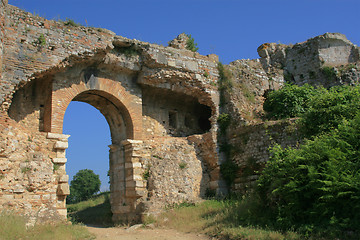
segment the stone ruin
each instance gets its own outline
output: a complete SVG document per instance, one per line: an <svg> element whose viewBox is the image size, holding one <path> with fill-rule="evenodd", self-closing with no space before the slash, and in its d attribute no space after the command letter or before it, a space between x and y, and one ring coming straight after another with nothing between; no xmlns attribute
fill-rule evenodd
<svg viewBox="0 0 360 240"><path fill-rule="evenodd" d="M274 139L284 145L293 145L299 139L295 131L287 131L292 123L265 123L257 116L262 110L263 95L267 90L279 88L287 78L296 84L315 83L314 72L325 85L358 82L359 74L356 66L329 82L321 74L321 65L335 66L357 63L359 59L359 49L340 34L327 34L293 46L266 44L259 47L258 51L261 58L256 60L238 60L225 67L233 73L234 91L225 94L226 104L220 107L217 84L219 77L217 55L204 56L184 49L185 37L181 35L166 47L121 37L108 30L79 26L43 19L7 4L7 0L1 0L0 13L0 124L0 209L7 209L29 216L29 222L67 219L66 197L69 193L68 176L65 169L69 135L63 132L63 120L66 109L71 101L85 102L100 110L109 124L112 142L109 147L110 199L113 221L141 221L145 214L158 214L164 206L176 203L201 201L209 191L223 195L229 190L220 174L220 167L226 157L219 149L217 118L221 112L228 112L233 119L231 128L225 137L227 141L241 150L233 152L230 160L240 167L239 173L230 191L241 191L258 176L254 174L243 175L250 163L262 164L269 158L268 148ZM268 133L278 136L269 139Z"/></svg>

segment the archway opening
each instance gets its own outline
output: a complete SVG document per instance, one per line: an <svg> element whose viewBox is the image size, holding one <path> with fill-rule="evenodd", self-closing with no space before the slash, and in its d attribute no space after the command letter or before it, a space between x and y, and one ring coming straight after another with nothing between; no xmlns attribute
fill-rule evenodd
<svg viewBox="0 0 360 240"><path fill-rule="evenodd" d="M94 171L94 173L99 175L101 183L100 191L102 192L111 190L110 189L108 174L109 168L109 149L108 147L111 143L111 139L109 126L104 116L95 108L89 104L81 102L72 101L68 107L65 114L64 119L63 131L71 136L69 139L69 147L67 150L66 155L68 160L67 165L67 171L70 181L73 177L80 169L89 169Z"/></svg>
<svg viewBox="0 0 360 240"><path fill-rule="evenodd" d="M69 177L69 186L76 174L87 173L91 170L96 175L98 175L101 182L100 192L94 193L96 200L88 200L88 206L84 203L81 209L76 207L68 208L68 216L75 221L87 224L110 224L112 215L109 199L110 183L108 174L109 170L109 146L111 143L110 128L105 118L99 110L87 103L82 102L72 101L69 105L65 113L63 124L63 131L71 136L68 140L70 145L66 152L67 162L66 170ZM82 183L89 186L80 186L80 190L70 187L70 194L67 198L68 205L75 204L77 195L76 191L89 190L96 186L95 181L89 181ZM82 179L77 178L81 183L89 179Z"/></svg>
<svg viewBox="0 0 360 240"><path fill-rule="evenodd" d="M69 152L67 164L67 170L71 178L80 169L90 169L101 176L102 190L110 190L110 195L105 193L102 197L103 202L96 208L90 207L84 217L71 215L77 220L86 224L106 224L111 223L111 212L116 211L117 206L122 205L125 200L126 181L125 176L125 157L124 148L121 142L131 137L132 131L132 125L128 118L127 113L120 102L116 101L111 94L97 90L88 90L81 93L74 97L66 110L63 127L63 132L67 134L74 135L74 133L67 130L68 110L70 111L69 117L71 123L73 117L71 112L75 110L75 121L78 123L72 128L76 128L75 134L79 136L73 136L69 138ZM99 120L91 121L91 114L98 115L92 118ZM99 129L97 125L102 125L103 127ZM70 186L70 196L72 190ZM74 105L76 109L72 109ZM98 150L101 149L101 154Z"/></svg>

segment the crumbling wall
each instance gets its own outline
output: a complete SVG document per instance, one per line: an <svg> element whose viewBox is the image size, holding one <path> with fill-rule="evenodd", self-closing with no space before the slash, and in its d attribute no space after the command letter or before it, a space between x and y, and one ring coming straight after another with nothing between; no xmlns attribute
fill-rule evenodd
<svg viewBox="0 0 360 240"><path fill-rule="evenodd" d="M289 45L270 43L263 44L258 49L260 60L267 71L271 71L275 69L283 69L284 79L288 82L300 85L307 83L314 85L320 85L327 87L342 84L353 84L359 81L359 74L354 74L359 69L357 65L360 60L359 54L360 48L355 45L348 40L345 35L338 33L327 33L310 39L302 43L298 43L294 45Z"/></svg>
<svg viewBox="0 0 360 240"><path fill-rule="evenodd" d="M229 155L231 159L238 167L237 176L232 187L232 191L243 193L252 187L270 156L270 148L276 144L278 144L284 147L296 147L302 140L297 128L295 119L289 119L291 120L286 120L266 122L245 127L231 128L228 131L228 135L231 136L229 140Z"/></svg>

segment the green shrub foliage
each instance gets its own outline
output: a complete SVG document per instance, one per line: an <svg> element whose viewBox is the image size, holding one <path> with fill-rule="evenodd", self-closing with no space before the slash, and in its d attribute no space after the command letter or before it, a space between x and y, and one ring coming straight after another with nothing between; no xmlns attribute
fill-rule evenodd
<svg viewBox="0 0 360 240"><path fill-rule="evenodd" d="M100 188L101 182L99 178L99 175L95 174L92 170L86 169L84 169L77 172L70 184L70 194L67 198L67 202L70 203L74 203L86 200L93 196L95 193L99 192Z"/></svg>
<svg viewBox="0 0 360 240"><path fill-rule="evenodd" d="M193 52L197 52L199 48L197 47L197 43L195 43L194 38L190 35L192 34L188 34L187 33L188 39L186 43L186 49L187 49Z"/></svg>
<svg viewBox="0 0 360 240"><path fill-rule="evenodd" d="M302 132L308 137L332 130L336 128L346 119L353 119L360 110L360 86L337 86L327 90L322 89L321 94L314 95L308 103L307 111L302 116L300 123Z"/></svg>
<svg viewBox="0 0 360 240"><path fill-rule="evenodd" d="M358 231L360 223L360 113L352 120L343 122L338 128L328 133L307 141L298 149L288 148L283 150L279 145L272 149L272 156L258 181L257 193L261 196L262 206L270 211L277 226L283 229L295 228L300 231L311 232L323 232L338 235L347 231Z"/></svg>
<svg viewBox="0 0 360 240"><path fill-rule="evenodd" d="M266 97L263 108L267 113L267 117L271 119L280 119L294 117L298 116L306 111L308 107L308 103L311 98L316 94L325 90L316 89L310 85L306 84L300 87L296 85L287 84L279 90L269 92Z"/></svg>

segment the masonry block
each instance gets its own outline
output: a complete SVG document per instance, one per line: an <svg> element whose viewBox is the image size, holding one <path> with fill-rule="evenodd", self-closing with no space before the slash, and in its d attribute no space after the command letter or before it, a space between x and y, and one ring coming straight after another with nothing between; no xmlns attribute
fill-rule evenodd
<svg viewBox="0 0 360 240"><path fill-rule="evenodd" d="M58 186L57 191L57 195L69 195L70 193L69 187L68 183L60 183Z"/></svg>

